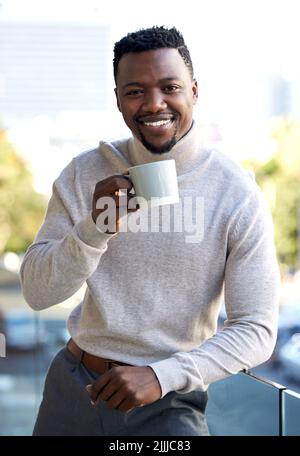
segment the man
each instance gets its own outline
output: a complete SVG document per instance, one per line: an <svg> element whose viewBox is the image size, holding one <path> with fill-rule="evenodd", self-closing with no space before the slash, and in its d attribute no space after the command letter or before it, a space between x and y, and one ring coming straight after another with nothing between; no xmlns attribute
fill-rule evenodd
<svg viewBox="0 0 300 456"><path fill-rule="evenodd" d="M21 270L24 295L32 309L41 310L54 305L70 297L86 282L87 289L83 302L73 310L67 321L71 339L67 347L57 354L48 372L43 398L33 435L207 435L208 431L204 417L208 384L266 361L271 355L276 339L276 331L279 277L273 242L272 221L260 190L249 176L223 154L202 148L197 127L193 121L193 107L197 101L198 89L189 52L180 33L174 28L154 27L129 34L114 45L114 70L117 105L134 137L112 143L101 142L98 149L79 155L66 167L55 182L46 217L35 241L26 254ZM130 206L133 186L125 170L130 166L166 159L175 159L181 200L188 197L203 200L202 237L198 242L187 242L185 234L179 230L136 232L121 230L120 190L128 190L126 205ZM115 229L99 226L98 221L106 208L98 202L108 197L116 201ZM222 287L228 317L224 328L216 333ZM127 217L137 216L137 208L130 208Z"/></svg>

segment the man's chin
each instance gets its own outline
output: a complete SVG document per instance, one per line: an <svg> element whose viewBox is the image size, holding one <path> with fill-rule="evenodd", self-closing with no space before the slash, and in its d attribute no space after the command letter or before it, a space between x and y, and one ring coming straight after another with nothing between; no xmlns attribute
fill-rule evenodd
<svg viewBox="0 0 300 456"><path fill-rule="evenodd" d="M152 143L147 141L145 137L141 134L141 141L143 145L144 145L146 149L155 154L161 154L166 153L171 151L171 150L177 142L176 136L175 135L168 141L160 145L156 145Z"/></svg>

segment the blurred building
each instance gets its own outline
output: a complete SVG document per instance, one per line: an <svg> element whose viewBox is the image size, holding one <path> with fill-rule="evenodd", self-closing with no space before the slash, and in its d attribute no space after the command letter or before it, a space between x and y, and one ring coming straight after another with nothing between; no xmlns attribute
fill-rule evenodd
<svg viewBox="0 0 300 456"><path fill-rule="evenodd" d="M112 78L109 62L109 27L101 24L45 23L0 21L0 117L5 123L6 119L29 118L38 115L44 115L54 117L61 111L82 111L105 110L108 102L107 97L109 82Z"/></svg>
<svg viewBox="0 0 300 456"><path fill-rule="evenodd" d="M292 106L291 101L291 97L292 87L291 83L282 77L278 75L273 77L270 84L271 96L270 104L271 112L270 111L271 116L284 116L290 114Z"/></svg>
<svg viewBox="0 0 300 456"><path fill-rule="evenodd" d="M115 101L113 90L112 47L109 25L99 23L49 22L35 22L11 20L0 20L0 125L7 129L8 136L17 150L26 160L34 176L34 186L40 193L50 194L53 180L72 157L84 150L97 146L99 140L119 131L112 116L112 104L111 100ZM119 114L116 106L114 117Z"/></svg>

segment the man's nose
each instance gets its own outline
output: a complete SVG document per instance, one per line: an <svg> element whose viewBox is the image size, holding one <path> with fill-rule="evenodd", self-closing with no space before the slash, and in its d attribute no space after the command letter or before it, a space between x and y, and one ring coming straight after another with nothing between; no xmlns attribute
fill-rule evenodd
<svg viewBox="0 0 300 456"><path fill-rule="evenodd" d="M145 96L143 106L143 110L149 112L159 112L166 109L167 105L164 99L163 94L159 91L152 91L145 94Z"/></svg>

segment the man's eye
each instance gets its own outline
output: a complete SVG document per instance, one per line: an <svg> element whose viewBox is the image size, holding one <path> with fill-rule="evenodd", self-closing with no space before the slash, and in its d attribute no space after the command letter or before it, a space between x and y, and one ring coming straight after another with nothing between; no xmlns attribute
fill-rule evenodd
<svg viewBox="0 0 300 456"><path fill-rule="evenodd" d="M130 96L134 96L139 95L143 93L143 90L141 89L133 89L135 90L131 90L126 93L126 95Z"/></svg>
<svg viewBox="0 0 300 456"><path fill-rule="evenodd" d="M166 87L165 86L164 91L169 93L177 91L179 88L179 87L174 85L170 85Z"/></svg>

